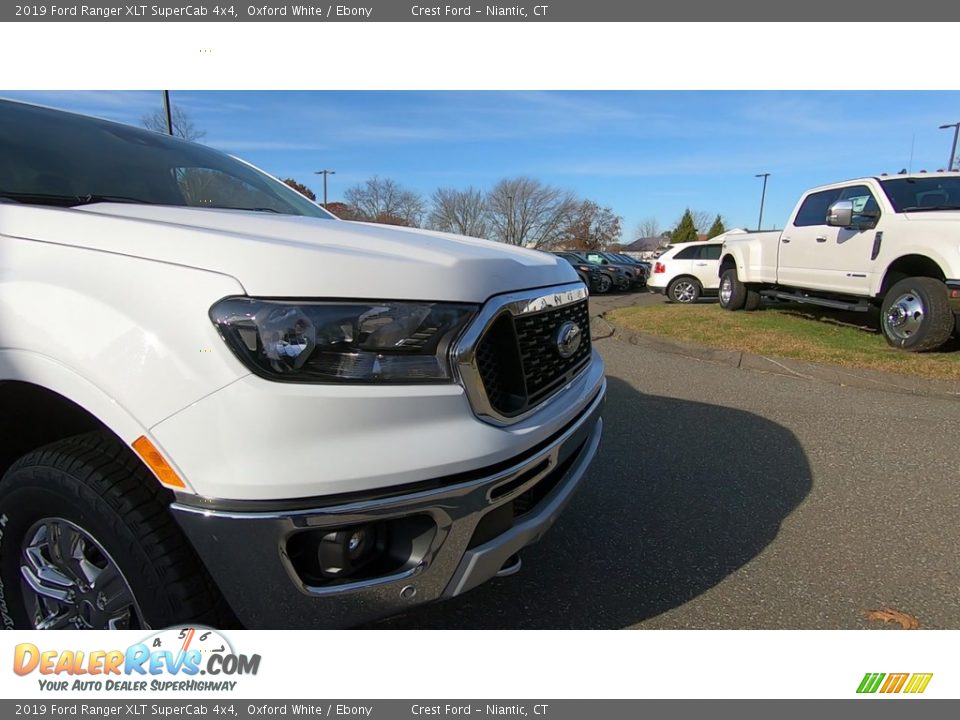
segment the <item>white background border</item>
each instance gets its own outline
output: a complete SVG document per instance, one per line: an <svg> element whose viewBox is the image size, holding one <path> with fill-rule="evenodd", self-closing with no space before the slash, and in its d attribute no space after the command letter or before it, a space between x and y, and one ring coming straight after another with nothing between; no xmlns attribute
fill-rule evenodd
<svg viewBox="0 0 960 720"><path fill-rule="evenodd" d="M153 23L77 22L5 24L0 45L1 89L25 89L665 89L956 89L956 23L422 23Z"/></svg>
<svg viewBox="0 0 960 720"><path fill-rule="evenodd" d="M853 698L865 672L932 672L934 676L922 698L960 698L955 650L958 634L952 631L345 631L224 631L237 653L261 655L260 671L254 678L192 677L197 680L239 679L236 693L146 693L141 696L177 699L395 699L426 699L757 698ZM9 669L17 642L32 642L41 650L121 650L146 638L150 632L16 631L0 635L0 661ZM45 698L49 700L130 699L131 693L41 693L38 688L39 672L19 678L7 670L0 695L7 698ZM185 680L189 677L164 675L161 680ZM59 674L45 679L74 680ZM137 675L114 679L142 679ZM887 698L912 699L902 695Z"/></svg>
<svg viewBox="0 0 960 720"><path fill-rule="evenodd" d="M0 26L0 90L57 89L957 89L955 24L620 23L616 24L156 23L43 23ZM660 698L850 698L864 672L934 672L925 697L960 697L955 654L960 631L883 632L873 631L707 631L589 632L557 631L259 632L231 633L238 651L263 655L262 671L238 697L363 698ZM139 635L6 633L0 641L0 663L10 663L14 645L27 639L48 649L109 649L139 640ZM40 697L35 679L11 676L2 682L2 697ZM923 59L923 85L917 85L916 62L903 62L904 52ZM853 55L868 72L845 72Z"/></svg>

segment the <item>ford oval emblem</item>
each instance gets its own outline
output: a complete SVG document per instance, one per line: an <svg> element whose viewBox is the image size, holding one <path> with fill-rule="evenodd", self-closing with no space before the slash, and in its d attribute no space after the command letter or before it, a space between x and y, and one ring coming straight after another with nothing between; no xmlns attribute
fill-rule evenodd
<svg viewBox="0 0 960 720"><path fill-rule="evenodd" d="M557 351L561 358L567 359L574 355L580 346L582 339L582 334L581 330L577 324L571 321L567 321L560 325L555 334L554 339Z"/></svg>

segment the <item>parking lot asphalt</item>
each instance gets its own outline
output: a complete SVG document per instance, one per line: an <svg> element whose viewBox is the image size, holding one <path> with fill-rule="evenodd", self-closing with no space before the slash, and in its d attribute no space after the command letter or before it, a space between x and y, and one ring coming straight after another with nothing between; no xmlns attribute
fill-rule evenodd
<svg viewBox="0 0 960 720"><path fill-rule="evenodd" d="M594 342L607 364L609 391L602 447L574 501L542 542L523 551L524 568L515 576L494 580L464 596L379 623L378 628L682 628L773 629L894 627L868 618L869 611L892 609L917 619L921 627L960 629L960 445L957 440L960 401L939 397L919 397L767 373L650 350L611 336ZM616 306L664 301L655 295L633 294L591 298L593 314Z"/></svg>

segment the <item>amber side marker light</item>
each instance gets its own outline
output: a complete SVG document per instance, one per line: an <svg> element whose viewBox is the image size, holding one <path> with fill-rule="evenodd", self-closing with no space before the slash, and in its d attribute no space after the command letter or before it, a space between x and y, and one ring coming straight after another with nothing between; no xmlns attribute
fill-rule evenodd
<svg viewBox="0 0 960 720"><path fill-rule="evenodd" d="M131 444L136 452L157 477L162 485L170 488L185 489L186 485L146 436L141 436Z"/></svg>

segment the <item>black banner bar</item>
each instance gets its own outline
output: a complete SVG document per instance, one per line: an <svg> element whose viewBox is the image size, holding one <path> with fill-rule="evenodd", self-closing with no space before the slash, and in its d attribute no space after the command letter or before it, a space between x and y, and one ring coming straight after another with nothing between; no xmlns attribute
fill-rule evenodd
<svg viewBox="0 0 960 720"><path fill-rule="evenodd" d="M808 0L792 3L772 3L767 0L727 0L723 3L698 0L682 3L649 2L642 3L619 0L545 0L515 4L461 1L451 3L429 0L419 3L378 0L345 3L260 1L256 2L209 1L130 4L100 0L50 2L3 4L0 8L0 21L9 22L352 22L442 22L471 23L494 22L675 22L694 21L717 22L857 22L898 21L903 22L960 20L960 4L895 5L887 0L849 0L841 4L828 0ZM718 51L726 41L742 43L775 41L776 37L758 36L739 28L731 38L718 32ZM861 39L866 36L854 28L850 37Z"/></svg>

